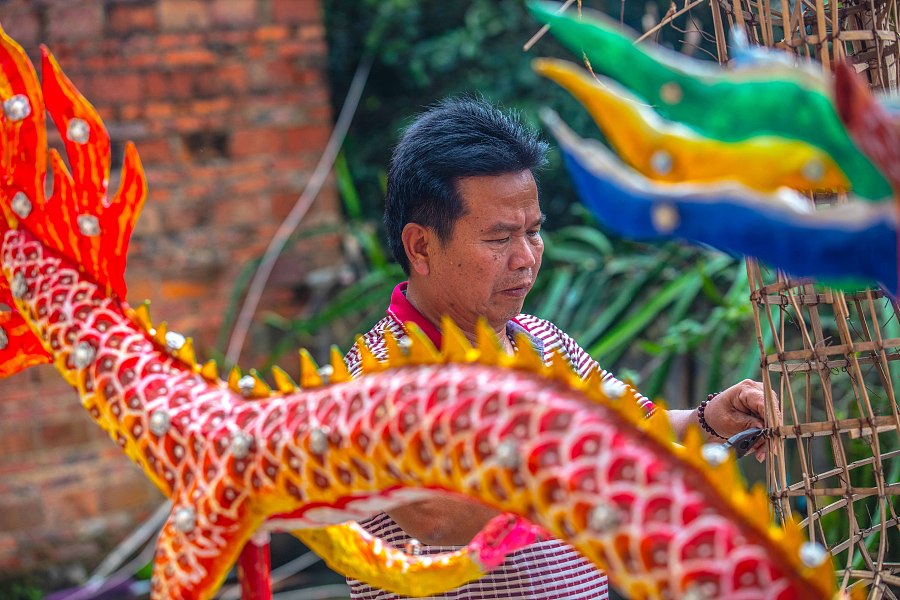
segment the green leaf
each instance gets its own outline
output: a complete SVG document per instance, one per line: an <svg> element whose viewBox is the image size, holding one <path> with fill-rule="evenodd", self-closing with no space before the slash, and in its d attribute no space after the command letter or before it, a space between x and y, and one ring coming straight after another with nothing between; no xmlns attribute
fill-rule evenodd
<svg viewBox="0 0 900 600"><path fill-rule="evenodd" d="M621 321L605 336L597 343L590 347L589 353L596 358L603 364L613 364L615 360L624 350L625 346L629 343L655 318L659 315L666 306L683 294L696 294L702 284L701 272L695 271L690 271L670 282L639 307L637 311L627 318ZM707 272L714 273L726 267L731 260L726 257L720 257L709 264Z"/></svg>
<svg viewBox="0 0 900 600"><path fill-rule="evenodd" d="M348 217L352 220L358 220L362 218L362 209L358 193L350 172L345 153L341 149L336 158L333 168L336 180L342 201Z"/></svg>

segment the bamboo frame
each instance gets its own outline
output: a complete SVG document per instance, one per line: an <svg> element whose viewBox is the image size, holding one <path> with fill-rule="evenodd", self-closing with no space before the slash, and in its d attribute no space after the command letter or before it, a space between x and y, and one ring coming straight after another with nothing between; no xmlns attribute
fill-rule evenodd
<svg viewBox="0 0 900 600"><path fill-rule="evenodd" d="M771 427L765 476L776 517L799 519L810 539L823 544L833 555L843 589L859 581L867 586L870 599L900 597L900 419L891 371L900 372L899 306L877 290L835 291L778 273L770 274L753 260L747 263L762 379L770 390L766 398L766 421ZM900 72L897 0L792 0L751 0L709 0L719 62L728 62L725 42L729 28L741 27L752 43L770 46L819 62L828 70L832 60L849 60L877 89L897 90ZM782 408L783 423L775 423L775 402ZM821 198L820 204L846 202L846 198ZM892 337L884 333L887 325L896 331ZM696 4L686 0L682 13Z"/></svg>

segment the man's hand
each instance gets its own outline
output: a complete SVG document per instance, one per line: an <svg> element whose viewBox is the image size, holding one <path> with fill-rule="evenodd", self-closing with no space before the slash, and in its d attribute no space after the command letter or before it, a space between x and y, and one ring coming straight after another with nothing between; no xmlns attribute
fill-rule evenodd
<svg viewBox="0 0 900 600"><path fill-rule="evenodd" d="M755 427L766 428L763 383L745 379L718 394L705 406L704 417L708 425L726 439L744 430ZM687 427L691 425L699 427L699 420L697 410L669 410L667 414L677 437L683 437ZM756 457L761 463L765 457L765 439L761 437L752 451L756 453ZM782 425L780 405L773 392L776 415L774 423L768 423L772 427ZM703 434L708 438L712 437L704 430ZM723 441L717 439L709 441Z"/></svg>
<svg viewBox="0 0 900 600"><path fill-rule="evenodd" d="M747 379L730 387L718 394L706 405L704 416L707 424L721 436L727 438L747 429L756 427L765 429L765 405L763 383ZM765 456L765 441L762 437L755 448L757 460L762 461ZM782 421L779 403L773 392L775 408L775 422L768 425L777 427Z"/></svg>

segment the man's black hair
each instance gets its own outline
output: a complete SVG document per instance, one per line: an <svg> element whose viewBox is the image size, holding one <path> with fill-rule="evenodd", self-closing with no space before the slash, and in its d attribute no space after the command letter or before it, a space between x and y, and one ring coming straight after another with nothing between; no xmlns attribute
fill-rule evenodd
<svg viewBox="0 0 900 600"><path fill-rule="evenodd" d="M468 96L443 100L422 113L404 132L394 151L388 176L384 218L389 245L395 258L408 276L411 269L400 237L407 222L414 222L433 229L441 242L449 240L456 221L465 214L465 207L456 185L457 180L462 177L505 174L537 169L545 164L548 145L535 130L525 124L516 112L505 112L481 98Z"/></svg>

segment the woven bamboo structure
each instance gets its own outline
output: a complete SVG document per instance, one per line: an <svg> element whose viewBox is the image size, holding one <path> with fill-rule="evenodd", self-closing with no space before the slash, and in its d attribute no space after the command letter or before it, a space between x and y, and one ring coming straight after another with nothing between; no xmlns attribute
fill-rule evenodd
<svg viewBox="0 0 900 600"><path fill-rule="evenodd" d="M768 271L753 261L747 263L763 379L775 391L783 409L783 423L772 431L766 479L777 517L801 519L811 540L821 543L832 552L842 585L867 584L870 598L896 598L900 593L900 424L893 381L900 381L900 307L877 289L844 293ZM727 60L726 38L730 27L743 28L751 42L782 49L820 62L827 70L834 60L850 60L876 89L897 90L898 81L897 0L860 0L829 2L822 0L711 0L715 38L721 63ZM769 397L767 423L773 423L774 397ZM816 203L842 202L843 198L815 198Z"/></svg>

